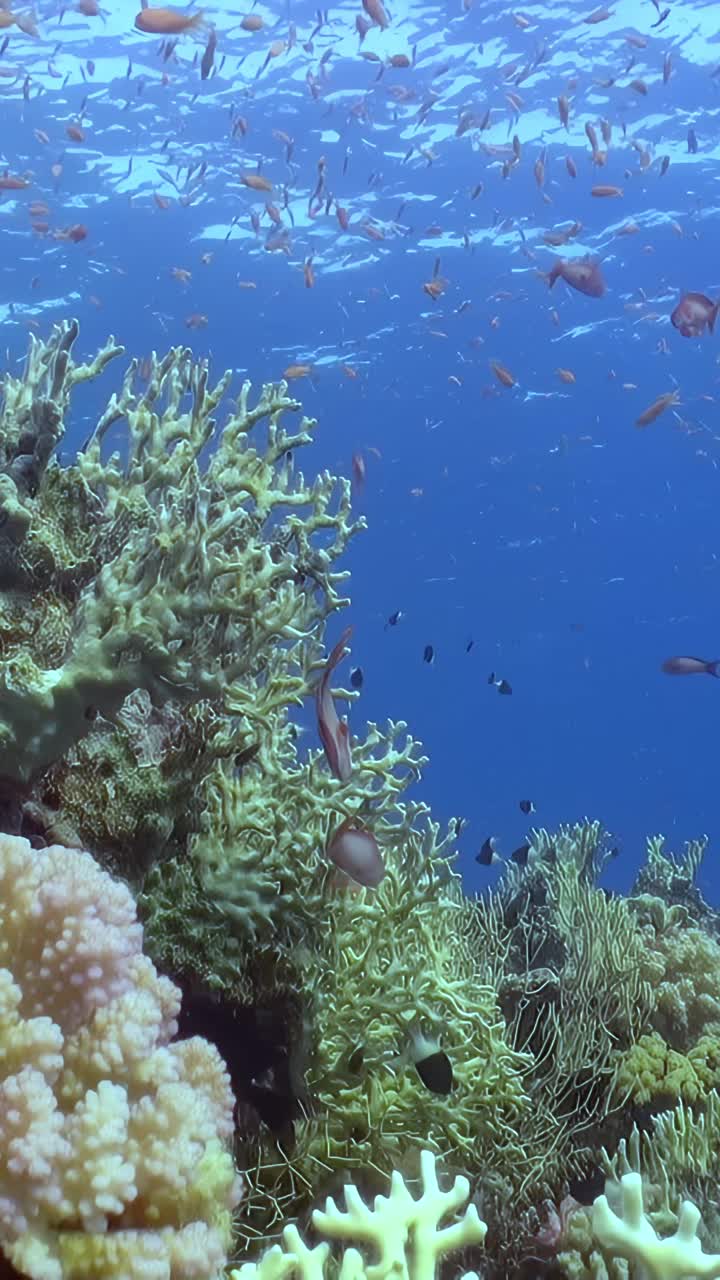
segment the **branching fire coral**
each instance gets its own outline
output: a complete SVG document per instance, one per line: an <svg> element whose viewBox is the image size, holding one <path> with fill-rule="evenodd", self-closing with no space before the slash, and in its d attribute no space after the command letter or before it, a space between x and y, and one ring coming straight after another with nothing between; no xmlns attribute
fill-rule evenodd
<svg viewBox="0 0 720 1280"><path fill-rule="evenodd" d="M345 603L338 590L345 576L331 567L356 527L349 518L349 485L324 474L309 486L293 465L294 450L308 442L314 423L304 418L294 434L283 429L281 415L300 409L283 384L265 386L254 406L246 382L218 437L214 415L229 390L230 373L210 387L207 367L179 347L152 361L148 385L137 391L138 362L130 362L120 394L113 396L63 483L82 496L79 505L87 516L82 545L55 551L60 469L50 457L64 430L63 417L73 384L96 374L121 350L111 342L89 366L75 365L71 352L78 330L75 322L57 327L47 345L34 340L23 378L5 377L0 436L4 442L3 494L6 518L0 536L6 586L32 597L38 574L34 549L42 543L51 559L45 567L59 617L55 624L65 641L61 660L50 666L28 636L6 636L0 666L0 775L27 780L51 764L88 732L93 714L113 715L134 690L147 689L155 702L221 699L233 682L256 671L270 646L306 637L327 613ZM129 430L127 457L102 457L106 433L120 420ZM262 451L250 443L250 433L262 421L267 422L267 447Z"/></svg>
<svg viewBox="0 0 720 1280"><path fill-rule="evenodd" d="M264 1254L257 1263L246 1263L230 1273L231 1280L285 1280L288 1276L301 1280L322 1280L330 1271L330 1240L352 1241L354 1246L346 1248L340 1270L342 1277L367 1280L434 1280L441 1260L454 1250L483 1244L487 1229L473 1204L466 1207L463 1216L441 1227L444 1218L455 1215L468 1200L470 1188L467 1178L458 1175L449 1190L443 1191L439 1185L433 1152L423 1150L420 1156L422 1191L416 1200L399 1170L392 1173L390 1195L377 1195L372 1208L366 1204L352 1183L344 1187L346 1210L340 1209L332 1198L328 1198L325 1209L312 1212L313 1227L327 1239L311 1248L306 1244L296 1226L287 1226L283 1232L283 1247L275 1246ZM358 1243L375 1255L370 1263L357 1248ZM476 1280L474 1273L465 1273L460 1280Z"/></svg>
<svg viewBox="0 0 720 1280"><path fill-rule="evenodd" d="M242 1189L228 1148L233 1129L233 1097L227 1072L216 1048L199 1037L174 1043L180 993L142 954L142 934L131 893L99 868L88 853L56 847L33 851L24 839L2 836L0 840L0 1252L31 1280L111 1279L145 1274L213 1280L221 1274L230 1239L231 1215Z"/></svg>

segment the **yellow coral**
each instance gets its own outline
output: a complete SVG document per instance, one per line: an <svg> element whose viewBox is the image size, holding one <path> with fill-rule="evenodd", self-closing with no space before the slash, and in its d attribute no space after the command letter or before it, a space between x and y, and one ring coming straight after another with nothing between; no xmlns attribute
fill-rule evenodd
<svg viewBox="0 0 720 1280"><path fill-rule="evenodd" d="M720 1083L720 1041L714 1036L703 1036L686 1056L669 1047L657 1031L640 1037L638 1042L616 1057L614 1092L618 1099L632 1098L636 1103L645 1104L665 1095L691 1104L703 1098Z"/></svg>

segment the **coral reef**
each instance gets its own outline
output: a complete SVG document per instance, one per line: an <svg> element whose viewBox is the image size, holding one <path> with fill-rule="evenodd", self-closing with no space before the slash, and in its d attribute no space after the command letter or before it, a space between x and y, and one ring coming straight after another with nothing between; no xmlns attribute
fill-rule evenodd
<svg viewBox="0 0 720 1280"><path fill-rule="evenodd" d="M640 1264L650 1280L681 1280L689 1276L710 1278L720 1276L720 1255L706 1255L696 1233L701 1214L691 1202L685 1201L680 1208L677 1229L672 1236L660 1239L643 1211L642 1179L638 1173L628 1173L621 1178L621 1212L617 1213L611 1208L605 1195L598 1197L594 1204L592 1219L593 1231L601 1245L610 1253Z"/></svg>
<svg viewBox="0 0 720 1280"><path fill-rule="evenodd" d="M199 1038L174 1042L180 994L142 953L142 934L131 893L99 868L89 854L56 846L34 852L23 838L1 836L0 841L0 1248L18 1271L34 1280L71 1280L75 1277L184 1276L213 1280L221 1274L230 1241L231 1217L242 1188L228 1147L233 1131L233 1097L227 1072L216 1047Z"/></svg>
<svg viewBox="0 0 720 1280"><path fill-rule="evenodd" d="M324 473L308 484L295 462L316 427L307 417L285 428L300 407L283 383L230 399L229 373L212 384L206 364L182 347L130 366L74 460L58 459L76 384L98 378L121 351L113 339L87 364L75 360L78 325L69 321L32 345L23 375L4 377L0 429L0 830L0 855L12 869L2 882L0 925L12 938L34 893L41 922L87 877L86 896L63 937L69 954L80 953L76 929L87 930L84 967L51 1009L42 984L62 956L52 942L45 965L28 937L16 955L0 933L0 1070L9 1105L0 1117L0 1143L32 1145L47 1122L56 1145L0 1185L1 1247L19 1272L39 1280L220 1275L238 1186L227 1146L231 1131L246 1190L234 1220L232 1258L281 1238L285 1248L241 1265L234 1275L336 1272L329 1246L307 1247L300 1233L320 1195L336 1196L349 1178L368 1195L394 1185L373 1214L350 1189L347 1217L333 1206L314 1222L335 1240L354 1228L370 1244L386 1203L409 1208L416 1150L424 1148L425 1195L448 1204L433 1178L470 1175L488 1227L488 1247L473 1263L484 1277L629 1276L623 1229L606 1219L608 1248L593 1235L588 1202L606 1177L609 1205L619 1205L624 1174L643 1174L647 1222L663 1236L677 1231L682 1199L697 1201L709 1236L720 1229L712 1202L720 1074L720 920L693 883L707 843L695 840L678 859L655 837L629 897L606 893L599 881L612 850L597 822L531 832L526 866L505 864L497 890L474 902L465 896L454 867L457 821L442 833L424 804L406 793L421 780L425 757L403 722L363 726L338 714L358 693L335 687L351 629L327 645L326 622L348 604L340 558L363 522L351 516L349 483ZM345 874L348 832L375 860L363 884ZM122 949L96 952L100 884ZM414 1275L413 1227L404 1223L389 1269ZM340 1264L344 1275L379 1275L383 1265L348 1248ZM303 742L303 703L317 719L318 745ZM233 1118L222 1054L238 1101ZM172 1041L178 1017L182 1033L212 1039ZM121 880L106 878L83 848ZM144 928L144 956L132 893Z"/></svg>
<svg viewBox="0 0 720 1280"><path fill-rule="evenodd" d="M298 702L305 692L303 667L288 659L275 683L264 675L273 656L311 636L328 613L347 602L338 592L346 573L334 571L333 562L362 522L349 519L349 485L323 474L310 486L293 466L294 452L309 441L314 423L303 418L294 434L283 429L280 416L300 409L284 385L266 386L253 406L247 382L218 434L214 414L227 395L230 373L210 387L206 364L194 362L188 349L174 348L161 360L152 357L147 385L139 390L138 361L131 361L119 394L113 395L72 467L61 467L54 456L74 385L97 375L122 350L112 341L87 365L75 363L72 353L79 329L74 321L56 328L47 344L34 339L22 378L5 375L0 430L5 519L0 530L3 615L0 656L0 771L12 806L22 784L33 784L23 818L35 831L61 823L81 841L131 859L141 813L152 816L157 843L171 853L183 850L185 829L175 830L179 793L192 796L216 759L234 758L263 727L274 704ZM106 457L103 442L121 421L128 435L125 450ZM163 725L151 724L137 691L148 694L155 709L173 704ZM129 798L108 804L107 779L116 768L117 795ZM264 449L254 447L249 436L263 422L268 430ZM134 717L126 704L124 722L115 719L130 696L136 697ZM133 786L122 786L128 774L140 774ZM140 767L134 737L142 738ZM10 809L5 825L20 821ZM93 733L97 742L80 746Z"/></svg>
<svg viewBox="0 0 720 1280"><path fill-rule="evenodd" d="M467 1178L458 1175L447 1192L440 1189L433 1153L424 1149L420 1154L422 1189L420 1196L415 1199L399 1171L392 1172L390 1195L377 1195L372 1209L364 1202L353 1184L344 1186L346 1209L342 1211L330 1197L324 1210L313 1211L312 1223L318 1233L326 1239L312 1248L307 1246L296 1226L285 1227L281 1246L275 1246L262 1255L258 1262L248 1263L230 1272L230 1280L278 1280L282 1277L296 1276L308 1280L320 1280L329 1272L330 1248L327 1240L350 1240L362 1244L375 1255L370 1263L355 1246L345 1250L340 1268L341 1276L358 1280L433 1280L440 1260L452 1251L483 1244L487 1228L479 1218L475 1204L467 1205L462 1217L441 1228L440 1223L450 1215L455 1215L468 1200L470 1189ZM463 1273L460 1280L473 1280L474 1273Z"/></svg>

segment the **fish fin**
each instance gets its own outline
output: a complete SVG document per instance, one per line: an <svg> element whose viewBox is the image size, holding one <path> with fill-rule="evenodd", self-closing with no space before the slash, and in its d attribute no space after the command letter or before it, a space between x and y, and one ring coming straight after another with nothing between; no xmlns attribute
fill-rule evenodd
<svg viewBox="0 0 720 1280"><path fill-rule="evenodd" d="M718 311L720 307L720 301L716 302L711 311L708 322L708 326L710 333L713 333Z"/></svg>
<svg viewBox="0 0 720 1280"><path fill-rule="evenodd" d="M39 32L36 21L36 17L33 11L22 14L14 14L15 24L24 34L35 37L39 37Z"/></svg>
<svg viewBox="0 0 720 1280"><path fill-rule="evenodd" d="M212 25L206 16L203 10L199 10L191 19L186 30L195 31L208 32L212 29Z"/></svg>

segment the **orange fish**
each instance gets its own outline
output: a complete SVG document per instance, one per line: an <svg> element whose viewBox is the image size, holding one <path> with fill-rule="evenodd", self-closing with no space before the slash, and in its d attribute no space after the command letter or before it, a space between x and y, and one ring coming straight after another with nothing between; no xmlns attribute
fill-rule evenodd
<svg viewBox="0 0 720 1280"><path fill-rule="evenodd" d="M273 184L267 178L260 174L256 173L250 173L248 174L241 174L240 180L244 186L256 191L271 192L273 188Z"/></svg>
<svg viewBox="0 0 720 1280"><path fill-rule="evenodd" d="M387 13L381 0L362 0L363 7L368 16L374 24L380 26L383 30L389 26L389 19Z"/></svg>
<svg viewBox="0 0 720 1280"><path fill-rule="evenodd" d="M567 130L569 123L569 102L566 95L560 95L557 100L558 111L561 122Z"/></svg>
<svg viewBox="0 0 720 1280"><path fill-rule="evenodd" d="M208 323L208 319L207 315L200 313L193 313L184 319L186 327L194 329L202 328L206 327Z"/></svg>
<svg viewBox="0 0 720 1280"><path fill-rule="evenodd" d="M308 258L303 267L305 288L312 288L315 283L315 275L312 263L312 259Z"/></svg>
<svg viewBox="0 0 720 1280"><path fill-rule="evenodd" d="M601 297L605 292L606 287L598 263L587 260L568 259L560 259L553 266L546 278L551 289L560 277L570 286L580 292L592 297Z"/></svg>
<svg viewBox="0 0 720 1280"><path fill-rule="evenodd" d="M202 11L190 15L169 7L149 8L142 8L135 20L135 28L145 33L178 35L190 31L202 30L208 27L208 23Z"/></svg>
<svg viewBox="0 0 720 1280"><path fill-rule="evenodd" d="M698 292L689 292L683 295L671 314L671 323L684 337L697 337L702 335L706 326L712 334L719 308L719 303L714 302L705 295Z"/></svg>
<svg viewBox="0 0 720 1280"><path fill-rule="evenodd" d="M66 125L66 134L70 139L79 143L83 142L85 139L85 133L78 125Z"/></svg>
<svg viewBox="0 0 720 1280"><path fill-rule="evenodd" d="M494 360L490 362L490 367L493 373L502 386L510 389L516 385L516 380L510 371L503 365L499 362Z"/></svg>
<svg viewBox="0 0 720 1280"><path fill-rule="evenodd" d="M565 160L566 168L569 175L573 179L577 177L577 169L574 161L571 156L567 155Z"/></svg>
<svg viewBox="0 0 720 1280"><path fill-rule="evenodd" d="M635 425L639 427L644 427L652 423L671 405L679 403L679 394L677 390L673 390L660 396L649 406L643 411L636 421Z"/></svg>
<svg viewBox="0 0 720 1280"><path fill-rule="evenodd" d="M312 364L298 364L290 364L283 372L282 377L286 380L291 380L309 376L312 372Z"/></svg>
<svg viewBox="0 0 720 1280"><path fill-rule="evenodd" d="M574 384L576 381L575 375L571 370L563 368L558 368L556 371L561 381L567 384Z"/></svg>
<svg viewBox="0 0 720 1280"><path fill-rule="evenodd" d="M15 24L24 34L38 37L39 33L33 17L29 14L20 14L14 13L8 10L0 9L0 29L5 29Z"/></svg>
<svg viewBox="0 0 720 1280"><path fill-rule="evenodd" d="M30 185L29 180L18 176L12 175L6 171L0 177L0 190L20 190L24 189Z"/></svg>
<svg viewBox="0 0 720 1280"><path fill-rule="evenodd" d="M624 193L621 187L610 185L597 185L592 187L591 192L591 196L602 198L622 197Z"/></svg>
<svg viewBox="0 0 720 1280"><path fill-rule="evenodd" d="M255 32L263 28L264 24L263 18L259 14L251 13L243 17L240 24L241 28L246 31Z"/></svg>
<svg viewBox="0 0 720 1280"><path fill-rule="evenodd" d="M445 290L447 281L437 277L422 285L423 289L434 302L440 297Z"/></svg>

